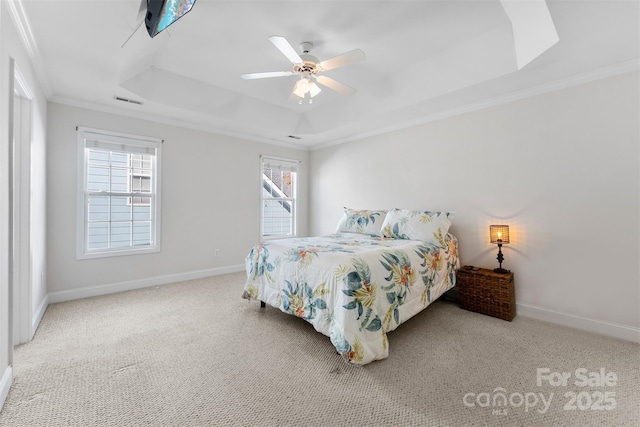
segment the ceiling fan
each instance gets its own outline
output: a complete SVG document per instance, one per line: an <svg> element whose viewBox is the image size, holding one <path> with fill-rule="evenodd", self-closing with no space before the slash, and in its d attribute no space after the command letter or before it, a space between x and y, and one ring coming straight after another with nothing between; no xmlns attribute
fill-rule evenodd
<svg viewBox="0 0 640 427"><path fill-rule="evenodd" d="M293 71L282 71L241 74L242 78L246 80L297 75L301 78L296 82L292 94L300 98L299 103L309 94L309 103L321 90L318 84L329 88L344 95L352 95L356 90L320 73L360 61L365 60L365 53L358 48L323 61L309 54L314 45L310 42L304 42L300 44L302 55L298 54L288 41L283 36L272 36L268 39L293 63Z"/></svg>

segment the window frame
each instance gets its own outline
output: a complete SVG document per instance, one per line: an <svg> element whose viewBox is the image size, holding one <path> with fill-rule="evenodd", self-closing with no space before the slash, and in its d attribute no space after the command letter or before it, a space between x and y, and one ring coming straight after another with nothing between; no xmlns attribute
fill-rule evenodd
<svg viewBox="0 0 640 427"><path fill-rule="evenodd" d="M265 155L260 155L260 169L259 173L260 183L260 241L264 241L288 238L297 237L297 215L298 183L299 167L300 161L294 159L282 158ZM291 234L283 234L265 235L264 218L264 205L266 200L279 200L283 198L279 197L265 198L264 193L264 181L263 172L267 163L284 166L291 172L296 173L293 182L293 186L292 197L285 199L291 202L292 217L291 230Z"/></svg>
<svg viewBox="0 0 640 427"><path fill-rule="evenodd" d="M136 135L81 126L77 126L77 184L76 188L77 200L76 223L76 259L79 260L153 253L158 253L161 249L161 183L162 145L163 139ZM138 147L155 150L154 160L152 165L153 171L150 196L151 200L151 245L143 248L129 247L123 247L92 250L87 249L88 231L87 181L88 151L87 142L88 138L92 141L100 141L111 144L119 144L125 147Z"/></svg>

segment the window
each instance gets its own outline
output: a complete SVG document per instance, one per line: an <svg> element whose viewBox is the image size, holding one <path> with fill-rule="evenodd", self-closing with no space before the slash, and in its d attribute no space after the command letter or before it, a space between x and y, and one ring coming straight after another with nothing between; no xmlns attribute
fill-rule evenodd
<svg viewBox="0 0 640 427"><path fill-rule="evenodd" d="M266 157L262 157L261 168L261 192L262 196L261 223L261 234L263 239L290 237L296 236L296 184L298 165L298 161Z"/></svg>
<svg viewBox="0 0 640 427"><path fill-rule="evenodd" d="M161 141L157 139L81 127L78 130L78 211L77 258L80 259L159 251L160 221L159 209L160 203L160 163Z"/></svg>

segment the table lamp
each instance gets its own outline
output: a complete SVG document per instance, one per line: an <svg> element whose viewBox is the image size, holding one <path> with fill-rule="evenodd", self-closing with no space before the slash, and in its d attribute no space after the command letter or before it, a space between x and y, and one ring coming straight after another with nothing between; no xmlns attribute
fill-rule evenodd
<svg viewBox="0 0 640 427"><path fill-rule="evenodd" d="M502 262L504 259L501 249L502 245L509 243L509 225L490 225L490 242L498 245L499 250L498 252L497 259L499 262L499 268L494 269L494 272L504 274L510 271L502 268Z"/></svg>

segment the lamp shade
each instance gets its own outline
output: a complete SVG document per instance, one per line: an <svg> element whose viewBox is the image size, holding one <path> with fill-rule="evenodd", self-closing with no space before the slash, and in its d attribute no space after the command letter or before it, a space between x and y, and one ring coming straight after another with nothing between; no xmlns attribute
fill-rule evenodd
<svg viewBox="0 0 640 427"><path fill-rule="evenodd" d="M504 244L509 243L509 225L490 225L490 242L496 244L500 243Z"/></svg>
<svg viewBox="0 0 640 427"><path fill-rule="evenodd" d="M304 98L306 94L309 90L309 83L307 79L305 78L301 78L301 79L297 81L294 87L293 94L301 98Z"/></svg>
<svg viewBox="0 0 640 427"><path fill-rule="evenodd" d="M314 82L312 82L308 85L309 88L309 92L311 97L313 97L320 93L321 92L321 88Z"/></svg>

